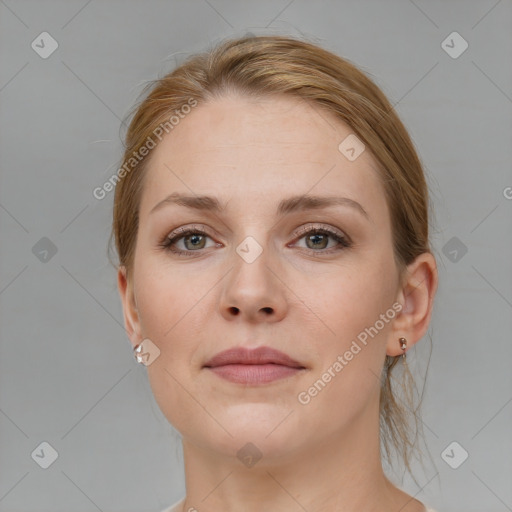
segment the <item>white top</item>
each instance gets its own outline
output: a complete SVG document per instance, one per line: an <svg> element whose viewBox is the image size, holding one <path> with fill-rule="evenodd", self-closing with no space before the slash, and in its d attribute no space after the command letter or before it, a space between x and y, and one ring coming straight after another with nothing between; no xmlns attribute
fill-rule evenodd
<svg viewBox="0 0 512 512"><path fill-rule="evenodd" d="M182 498L180 501L162 511L163 512L182 512L182 508L184 503L185 498Z"/></svg>
<svg viewBox="0 0 512 512"><path fill-rule="evenodd" d="M185 500L185 498L182 498L181 500L170 507L162 511L163 512L182 512L182 508ZM426 507L427 511L428 512L438 512L434 510L434 509Z"/></svg>

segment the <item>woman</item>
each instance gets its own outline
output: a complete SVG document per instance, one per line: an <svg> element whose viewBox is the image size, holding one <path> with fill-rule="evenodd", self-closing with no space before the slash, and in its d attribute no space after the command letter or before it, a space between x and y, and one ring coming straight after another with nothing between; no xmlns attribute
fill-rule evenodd
<svg viewBox="0 0 512 512"><path fill-rule="evenodd" d="M438 278L428 236L428 191L423 170L407 132L385 96L370 79L349 62L309 42L286 37L266 36L228 40L206 54L196 55L158 81L136 111L126 135L126 149L115 192L113 233L119 258L118 281L126 330L138 361L146 365L155 400L170 423L182 434L187 496L168 511L333 511L425 512L425 505L394 485L384 474L381 454L388 458L393 446L408 468L411 449L409 417L391 382L393 368L406 371L406 353L428 330Z"/></svg>

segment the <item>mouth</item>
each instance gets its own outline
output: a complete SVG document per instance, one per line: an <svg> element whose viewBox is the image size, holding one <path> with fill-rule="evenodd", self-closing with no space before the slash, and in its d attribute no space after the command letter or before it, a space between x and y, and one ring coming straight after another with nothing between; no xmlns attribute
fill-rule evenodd
<svg viewBox="0 0 512 512"><path fill-rule="evenodd" d="M260 347L256 349L250 350L243 347L238 347L221 352L205 363L203 367L219 377L234 383L240 383L248 385L264 384L296 375L306 370L306 367L286 354L277 350L267 347Z"/></svg>

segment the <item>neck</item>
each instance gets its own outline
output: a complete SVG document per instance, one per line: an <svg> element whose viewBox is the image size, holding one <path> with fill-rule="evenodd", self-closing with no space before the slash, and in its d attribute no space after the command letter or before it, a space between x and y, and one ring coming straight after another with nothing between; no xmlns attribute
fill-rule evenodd
<svg viewBox="0 0 512 512"><path fill-rule="evenodd" d="M187 494L183 510L204 510L210 512L259 512L266 509L275 512L294 512L301 510L331 512L354 512L363 510L367 512L425 512L422 504L394 486L385 476L381 463L378 424L378 407L369 407L351 424L320 440L316 438L299 452L290 453L283 450L274 455L267 453L252 467L246 467L236 456L206 448L183 437L183 446ZM241 440L240 447L246 443Z"/></svg>

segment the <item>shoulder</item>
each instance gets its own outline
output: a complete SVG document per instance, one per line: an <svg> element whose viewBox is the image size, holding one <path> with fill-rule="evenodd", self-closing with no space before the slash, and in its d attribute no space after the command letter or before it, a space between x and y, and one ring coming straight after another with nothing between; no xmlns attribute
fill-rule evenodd
<svg viewBox="0 0 512 512"><path fill-rule="evenodd" d="M183 497L180 501L161 511L162 512L181 512L184 503L184 499ZM432 508L426 507L426 512L437 512L436 510Z"/></svg>
<svg viewBox="0 0 512 512"><path fill-rule="evenodd" d="M178 502L177 502L169 507L161 511L162 512L181 512L183 507L185 498L183 498ZM430 510L427 512L431 512Z"/></svg>

